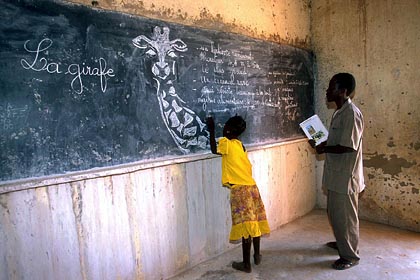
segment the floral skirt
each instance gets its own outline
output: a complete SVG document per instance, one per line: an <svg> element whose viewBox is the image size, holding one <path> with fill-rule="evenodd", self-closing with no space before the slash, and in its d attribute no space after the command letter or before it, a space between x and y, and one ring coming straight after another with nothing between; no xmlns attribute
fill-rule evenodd
<svg viewBox="0 0 420 280"><path fill-rule="evenodd" d="M245 238L252 237L257 237L269 234L270 230L266 215L264 206L257 185L250 186L244 185L233 185L231 188L230 198L232 221L232 226L229 239L230 243L237 243L241 241L243 236Z"/></svg>

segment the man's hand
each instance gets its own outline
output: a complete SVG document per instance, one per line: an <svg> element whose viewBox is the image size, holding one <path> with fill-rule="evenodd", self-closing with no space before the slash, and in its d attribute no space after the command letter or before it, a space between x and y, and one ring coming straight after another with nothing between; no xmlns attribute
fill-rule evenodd
<svg viewBox="0 0 420 280"><path fill-rule="evenodd" d="M309 143L311 147L315 149L316 145L315 147L315 140L311 139L307 142Z"/></svg>
<svg viewBox="0 0 420 280"><path fill-rule="evenodd" d="M327 142L325 141L316 146L315 145L315 141L312 139L311 138L308 142L311 146L311 147L315 149L318 154L321 154L325 152L325 147Z"/></svg>
<svg viewBox="0 0 420 280"><path fill-rule="evenodd" d="M325 149L327 142L328 141L325 141L321 143L315 147L316 151L318 154L322 154L326 152L326 147Z"/></svg>

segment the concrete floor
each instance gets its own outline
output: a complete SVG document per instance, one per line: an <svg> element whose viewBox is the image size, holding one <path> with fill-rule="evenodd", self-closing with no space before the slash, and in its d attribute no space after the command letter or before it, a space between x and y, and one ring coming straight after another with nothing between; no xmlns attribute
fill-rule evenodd
<svg viewBox="0 0 420 280"><path fill-rule="evenodd" d="M333 249L326 247L325 243L334 239L324 210L315 210L309 214L286 225L272 232L270 236L261 240L262 263L258 266L253 265L251 274L237 271L231 268L232 261L242 261L240 246L213 259L203 263L171 279L175 280L208 279L214 280L253 279L263 280L282 279L341 279L373 280L377 279L420 280L420 233L406 231L396 228L364 221L361 221L360 230L360 250L361 260L358 266L342 271L338 271L331 268L331 263L338 259L337 252Z"/></svg>

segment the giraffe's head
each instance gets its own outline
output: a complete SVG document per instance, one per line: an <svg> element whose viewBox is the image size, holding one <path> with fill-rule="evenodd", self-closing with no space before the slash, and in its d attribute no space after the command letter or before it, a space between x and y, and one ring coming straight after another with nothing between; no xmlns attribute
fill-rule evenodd
<svg viewBox="0 0 420 280"><path fill-rule="evenodd" d="M168 27L164 27L162 33L160 27L156 26L154 29L153 37L150 39L143 35L141 35L133 39L132 41L135 46L142 49L147 49L147 55L153 56L157 58L156 62L152 65L152 71L155 76L163 80L167 78L171 73L174 74L174 65L175 61L173 61L172 67L167 63L166 58L167 56L173 58L177 57L175 51L183 52L187 51L187 46L181 39L177 39L170 41L169 38L169 31L170 31Z"/></svg>

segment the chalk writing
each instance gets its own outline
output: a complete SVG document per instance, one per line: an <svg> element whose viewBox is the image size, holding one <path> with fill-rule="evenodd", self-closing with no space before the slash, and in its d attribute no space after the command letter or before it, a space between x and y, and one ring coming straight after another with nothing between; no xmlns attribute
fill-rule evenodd
<svg viewBox="0 0 420 280"><path fill-rule="evenodd" d="M107 79L115 76L113 68L108 68L106 60L101 57L95 60L95 66L87 65L84 63L70 63L64 71L62 64L48 60L48 51L54 42L48 38L44 38L38 43L37 47L33 49L28 47L30 40L27 40L24 45L24 50L32 55L32 59L30 60L22 58L20 62L22 67L25 69L37 72L45 71L50 74L61 74L74 76L70 83L72 90L79 94L82 94L84 89L83 78L85 76L95 76L100 78L101 90L105 93L107 86Z"/></svg>
<svg viewBox="0 0 420 280"><path fill-rule="evenodd" d="M13 128L13 123L17 121L15 120L20 120L25 121L27 118L28 105L23 106L19 107L15 107L7 102L6 106L0 106L0 127L5 130L9 130Z"/></svg>
<svg viewBox="0 0 420 280"><path fill-rule="evenodd" d="M199 53L198 57L201 64L201 69L198 80L201 84L201 95L196 98L195 103L201 104L203 111L220 112L224 112L228 110L235 110L239 108L252 109L259 107L278 109L290 120L295 120L297 116L298 103L295 99L295 93L298 88L308 86L309 82L297 78L298 67L295 69L290 67L286 70L267 71L265 75L267 79L271 83L263 85L255 84L259 81L252 78L259 75L262 69L256 61L250 48L240 50L221 47L217 42L212 42L208 45L200 45L197 49Z"/></svg>

